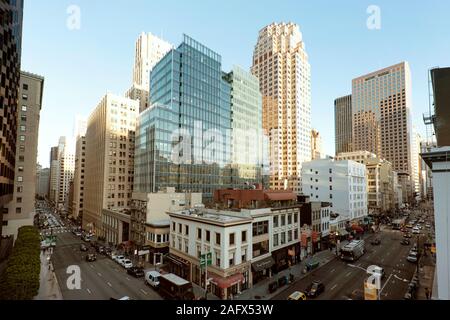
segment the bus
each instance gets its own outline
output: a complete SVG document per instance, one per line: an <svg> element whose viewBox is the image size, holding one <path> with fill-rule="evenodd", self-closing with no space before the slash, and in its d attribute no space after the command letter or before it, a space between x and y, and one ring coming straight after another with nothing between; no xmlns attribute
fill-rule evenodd
<svg viewBox="0 0 450 320"><path fill-rule="evenodd" d="M404 218L400 219L397 219L392 221L392 229L395 230L399 230L404 227L406 223L406 219Z"/></svg>
<svg viewBox="0 0 450 320"><path fill-rule="evenodd" d="M355 261L361 257L365 252L365 241L363 240L354 240L349 243L343 247L342 247L340 251L342 260L351 261Z"/></svg>

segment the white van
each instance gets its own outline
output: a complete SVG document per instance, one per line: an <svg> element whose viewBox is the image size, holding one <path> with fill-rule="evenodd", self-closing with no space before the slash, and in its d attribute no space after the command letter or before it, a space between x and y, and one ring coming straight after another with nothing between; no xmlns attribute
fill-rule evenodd
<svg viewBox="0 0 450 320"><path fill-rule="evenodd" d="M380 278L383 279L385 278L385 273L384 268L376 266L378 267L374 268L373 272L376 274L380 275ZM372 275L369 273L368 271L368 275Z"/></svg>
<svg viewBox="0 0 450 320"><path fill-rule="evenodd" d="M155 288L157 288L159 285L159 278L161 275L159 272L155 271L150 271L145 274L145 283Z"/></svg>

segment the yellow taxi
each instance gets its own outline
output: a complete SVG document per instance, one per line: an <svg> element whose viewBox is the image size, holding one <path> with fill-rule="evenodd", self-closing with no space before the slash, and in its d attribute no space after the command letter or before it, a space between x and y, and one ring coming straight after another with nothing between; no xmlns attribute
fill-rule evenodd
<svg viewBox="0 0 450 320"><path fill-rule="evenodd" d="M296 291L290 295L287 299L288 300L306 300L306 295L304 293L297 291Z"/></svg>

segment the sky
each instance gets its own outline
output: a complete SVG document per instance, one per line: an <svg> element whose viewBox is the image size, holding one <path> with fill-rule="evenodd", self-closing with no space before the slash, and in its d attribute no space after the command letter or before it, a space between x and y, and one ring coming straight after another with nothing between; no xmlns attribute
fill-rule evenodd
<svg viewBox="0 0 450 320"><path fill-rule="evenodd" d="M22 70L45 76L45 83L40 125L38 160L44 167L49 165L49 154L51 146L57 145L60 136L72 136L76 115L87 117L107 91L122 95L131 86L135 42L140 32L150 32L177 46L182 40L182 33L187 34L221 55L224 71L229 71L234 64L249 70L259 30L273 22L294 22L300 26L311 66L312 124L322 135L325 154L334 155L334 99L351 93L351 79L403 61L409 61L412 73L413 99L413 122L421 136L426 137L421 115L429 110L428 70L433 67L450 65L450 22L448 16L450 1L444 0L344 0L279 0L275 1L257 0L242 1L186 0L158 1L149 0L25 0L22 57ZM380 29L368 29L367 22L374 13L366 11L373 4L380 9ZM69 27L73 13L71 5L80 9L79 29Z"/></svg>

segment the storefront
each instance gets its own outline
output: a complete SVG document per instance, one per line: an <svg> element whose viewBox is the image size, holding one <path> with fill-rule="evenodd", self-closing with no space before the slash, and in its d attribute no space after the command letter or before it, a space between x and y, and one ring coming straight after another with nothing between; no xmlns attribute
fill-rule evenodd
<svg viewBox="0 0 450 320"><path fill-rule="evenodd" d="M301 251L300 244L299 243L283 248L272 252L272 257L275 262L274 266L272 268L273 272L276 273L280 272L299 262L300 262L300 257Z"/></svg>
<svg viewBox="0 0 450 320"><path fill-rule="evenodd" d="M228 300L235 296L239 294L244 290L242 287L246 280L242 273L238 273L229 277L225 278L209 272L208 276L211 280L210 281L211 284L210 289L211 293L222 299Z"/></svg>
<svg viewBox="0 0 450 320"><path fill-rule="evenodd" d="M274 259L271 256L264 259L252 263L252 285L256 284L262 280L269 278L272 276L272 270L271 270L275 263Z"/></svg>
<svg viewBox="0 0 450 320"><path fill-rule="evenodd" d="M166 259L167 267L169 273L173 273L189 281L191 281L190 276L191 278L190 269L190 262L186 260L174 255L169 253L165 258Z"/></svg>

